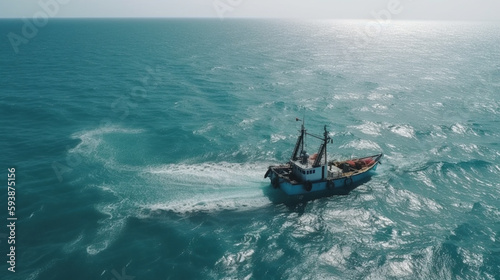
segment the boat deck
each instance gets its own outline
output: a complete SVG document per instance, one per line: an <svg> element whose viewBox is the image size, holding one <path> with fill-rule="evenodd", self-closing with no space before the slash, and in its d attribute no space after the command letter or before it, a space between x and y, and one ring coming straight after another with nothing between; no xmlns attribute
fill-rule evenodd
<svg viewBox="0 0 500 280"><path fill-rule="evenodd" d="M356 166L354 167L345 165L350 161L333 162L333 161L329 163L328 173L327 177L325 181L334 180L336 179L347 178L369 171L378 161L374 161L372 164L361 166ZM290 164L282 164L284 165L273 166L273 170L279 177L284 179L293 185L303 184L302 180L297 180L292 172L292 168ZM354 159L355 161L359 161L361 159Z"/></svg>

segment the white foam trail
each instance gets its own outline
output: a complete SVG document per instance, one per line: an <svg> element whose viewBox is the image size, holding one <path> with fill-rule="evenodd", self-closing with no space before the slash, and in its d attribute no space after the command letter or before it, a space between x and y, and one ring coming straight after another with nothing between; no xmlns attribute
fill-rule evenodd
<svg viewBox="0 0 500 280"><path fill-rule="evenodd" d="M204 211L239 210L265 206L272 202L263 194L262 185L266 184L263 175L268 165L255 163L245 164L222 162L220 163L182 164L172 164L149 168L142 174L157 186L155 203L147 203L141 207L152 210L166 210L181 213Z"/></svg>
<svg viewBox="0 0 500 280"><path fill-rule="evenodd" d="M106 217L98 221L99 225L95 236L91 244L86 247L86 250L89 255L96 255L104 250L114 241L125 225L127 217L133 216L134 210L129 202L129 198L131 194L124 191L129 187L122 184L115 185L99 185L94 187L98 188L119 201L115 202L102 202L95 205L95 209L99 212L106 215Z"/></svg>
<svg viewBox="0 0 500 280"><path fill-rule="evenodd" d="M192 164L171 164L154 167L148 167L144 172L173 180L177 182L203 183L206 185L227 185L240 184L246 182L262 182L263 174L267 168L266 164L248 163L243 164L223 162L217 163L208 163Z"/></svg>
<svg viewBox="0 0 500 280"><path fill-rule="evenodd" d="M128 134L138 134L144 131L140 129L129 129L111 126L106 126L91 130L83 131L75 133L70 137L73 139L79 139L82 141L77 146L69 150L70 153L77 153L81 154L88 155L94 154L103 141L102 137L107 134L113 133Z"/></svg>
<svg viewBox="0 0 500 280"><path fill-rule="evenodd" d="M94 240L91 245L87 246L86 250L89 255L95 255L106 249L116 238L116 237L122 230L125 225L126 218L131 214L126 212L131 211L129 206L124 204L122 199L119 203L107 204L100 204L96 206L97 210L102 213L108 215L108 217L99 221L100 226L98 229L97 234Z"/></svg>
<svg viewBox="0 0 500 280"><path fill-rule="evenodd" d="M260 197L257 195L253 197L249 196L245 197L240 196L234 197L227 196L219 198L212 197L208 198L201 196L190 199L186 199L179 201L175 201L148 205L142 208L153 211L159 211L157 210L176 212L174 213L184 214L198 212L217 212L227 210L238 211L247 210L264 207L271 204L270 200L265 197Z"/></svg>
<svg viewBox="0 0 500 280"><path fill-rule="evenodd" d="M113 197L95 205L96 209L107 216L99 221L99 227L95 237L86 247L87 253L91 255L98 254L108 248L125 225L127 218L146 214L151 211L162 210L184 213L203 211L239 210L262 207L271 203L269 199L263 192L263 188L270 184L262 177L271 163L248 163L210 162L195 164L189 163L169 164L154 166L131 166L116 160L116 155L123 151L112 142L123 142L135 140L138 136L133 135L144 132L139 129L128 129L116 127L102 127L95 129L76 133L71 137L82 140L70 153L77 153L94 165L96 162L103 163L109 171L117 172L117 176L111 179L105 184L96 183L94 186ZM89 178L94 179L90 173ZM106 137L111 134L111 138Z"/></svg>

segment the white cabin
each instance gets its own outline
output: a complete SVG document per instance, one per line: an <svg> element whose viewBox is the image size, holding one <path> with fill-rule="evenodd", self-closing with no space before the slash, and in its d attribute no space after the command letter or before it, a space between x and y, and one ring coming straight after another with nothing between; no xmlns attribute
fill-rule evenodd
<svg viewBox="0 0 500 280"><path fill-rule="evenodd" d="M307 164L303 164L299 161L292 161L292 173L296 178L300 178L300 180L304 182L309 181L317 181L325 179L328 174L327 169L327 167L323 165L318 167L312 167L312 162L308 162Z"/></svg>

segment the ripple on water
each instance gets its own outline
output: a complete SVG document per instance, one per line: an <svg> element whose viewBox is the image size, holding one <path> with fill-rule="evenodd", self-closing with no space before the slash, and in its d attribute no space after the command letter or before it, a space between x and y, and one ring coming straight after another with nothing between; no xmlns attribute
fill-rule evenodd
<svg viewBox="0 0 500 280"><path fill-rule="evenodd" d="M391 132L392 132L400 136L408 138L414 138L415 136L415 132L413 127L409 125L394 125L389 127Z"/></svg>
<svg viewBox="0 0 500 280"><path fill-rule="evenodd" d="M343 148L343 149L347 148L351 148L359 150L371 150L380 151L381 149L381 147L376 143L374 141L362 139L358 139L360 140L355 140L348 143L340 146L339 148Z"/></svg>
<svg viewBox="0 0 500 280"><path fill-rule="evenodd" d="M352 127L356 129L357 129L363 133L365 134L377 136L381 135L381 130L383 129L383 125L382 124L368 121L364 121L363 124L355 126Z"/></svg>

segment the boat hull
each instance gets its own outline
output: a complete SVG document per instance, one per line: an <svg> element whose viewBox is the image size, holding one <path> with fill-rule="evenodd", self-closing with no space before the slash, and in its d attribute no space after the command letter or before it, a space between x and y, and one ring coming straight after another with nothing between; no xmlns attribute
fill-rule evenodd
<svg viewBox="0 0 500 280"><path fill-rule="evenodd" d="M348 194L352 190L357 187L360 183L365 181L371 177L370 172L364 172L364 173L351 176L352 177L343 177L336 179L328 180L324 181L310 182L310 190L308 190L308 186L302 183L294 184L285 180L279 178L277 174L271 172L271 181L275 180L279 180L277 187L284 191L287 195L302 195L310 193L319 192L329 192L337 194ZM374 168L372 171L376 169Z"/></svg>
<svg viewBox="0 0 500 280"><path fill-rule="evenodd" d="M330 194L346 195L351 191L370 178L380 162L378 157L375 163L369 168L361 172L353 174L349 174L349 176L340 176L337 178L331 178L324 180L305 182L299 182L288 180L277 171L287 167L270 167L265 176L270 178L272 186L275 188L279 188L288 195L304 195L312 193L324 192Z"/></svg>

